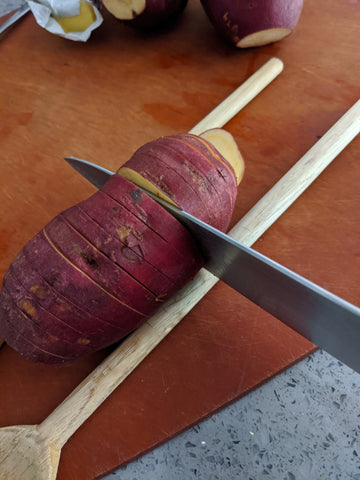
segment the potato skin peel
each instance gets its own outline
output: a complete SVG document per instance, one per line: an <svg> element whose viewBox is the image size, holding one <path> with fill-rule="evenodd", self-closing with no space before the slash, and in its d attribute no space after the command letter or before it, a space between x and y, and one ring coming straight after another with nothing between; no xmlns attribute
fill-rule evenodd
<svg viewBox="0 0 360 480"><path fill-rule="evenodd" d="M161 304L193 278L204 263L195 241L187 229L162 207L126 178L115 173L101 189L89 198L62 212L50 222L21 249L5 275L0 295L0 333L8 344L26 358L36 362L55 364L68 363L119 341L147 320ZM174 198L180 207L199 217L205 213L205 221L225 231L230 220L237 188L235 176L225 160L219 161L211 148L206 149L206 141L185 134L171 137L163 137L143 146L141 156L137 151L127 163L136 169L151 171L174 191ZM218 169L226 170L224 176Z"/></svg>

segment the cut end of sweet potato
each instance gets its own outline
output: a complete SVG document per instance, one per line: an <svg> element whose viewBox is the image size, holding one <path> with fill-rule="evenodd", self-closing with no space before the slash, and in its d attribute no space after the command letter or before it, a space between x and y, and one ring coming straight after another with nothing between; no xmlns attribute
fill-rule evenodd
<svg viewBox="0 0 360 480"><path fill-rule="evenodd" d="M243 38L236 43L236 46L240 48L247 48L263 46L280 41L291 33L291 30L287 28L272 28L270 29L262 30L248 35Z"/></svg>
<svg viewBox="0 0 360 480"><path fill-rule="evenodd" d="M103 0L103 4L108 11L115 17L120 20L132 20L143 12L146 6L146 0Z"/></svg>
<svg viewBox="0 0 360 480"><path fill-rule="evenodd" d="M130 168L126 167L121 167L116 173L120 175L133 183L143 189L152 193L158 197L168 202L177 207L178 206L171 198L164 194L164 192L159 189L152 183L137 172Z"/></svg>
<svg viewBox="0 0 360 480"><path fill-rule="evenodd" d="M238 186L243 178L245 167L245 163L240 151L232 135L227 131L223 129L219 128L215 128L206 131L201 134L200 137L207 141L216 148L221 155L225 158L232 167L235 173Z"/></svg>

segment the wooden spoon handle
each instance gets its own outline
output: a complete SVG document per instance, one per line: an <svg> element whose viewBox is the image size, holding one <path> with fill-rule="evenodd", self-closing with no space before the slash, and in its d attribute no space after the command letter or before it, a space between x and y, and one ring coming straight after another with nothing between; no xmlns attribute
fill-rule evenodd
<svg viewBox="0 0 360 480"><path fill-rule="evenodd" d="M315 144L257 203L236 225L229 234L243 243L249 246L263 234L321 173L332 161L360 132L360 100L358 100Z"/></svg>

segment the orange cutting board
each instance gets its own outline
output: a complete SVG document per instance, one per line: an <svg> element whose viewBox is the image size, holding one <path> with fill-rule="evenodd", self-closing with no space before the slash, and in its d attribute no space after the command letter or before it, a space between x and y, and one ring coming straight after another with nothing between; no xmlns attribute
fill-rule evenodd
<svg viewBox="0 0 360 480"><path fill-rule="evenodd" d="M306 0L301 18L294 34L275 45L241 51L226 44L217 36L197 1L191 0L184 14L172 28L153 34L140 33L119 23L104 12L104 23L85 44L68 41L50 34L38 26L30 15L0 41L0 113L0 279L19 249L56 214L92 194L96 190L62 160L65 155L83 157L115 171L142 144L161 135L188 131L222 100L270 58L276 55L284 61L285 71L226 126L233 134L246 160L246 175L240 187L233 223L237 222L359 97L360 50L359 41L360 10L358 3L349 1ZM62 452L58 480L88 480L97 478L139 456L242 396L313 351L314 346L220 282L123 383L67 443ZM350 301L359 304L360 260L360 138L357 138L255 245L256 249ZM51 367L29 363L5 345L0 352L0 426L41 422L111 350L103 351L65 367Z"/></svg>

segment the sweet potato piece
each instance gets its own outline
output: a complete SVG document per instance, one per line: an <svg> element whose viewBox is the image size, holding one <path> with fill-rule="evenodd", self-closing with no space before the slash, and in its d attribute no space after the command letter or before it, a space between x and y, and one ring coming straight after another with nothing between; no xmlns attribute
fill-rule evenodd
<svg viewBox="0 0 360 480"><path fill-rule="evenodd" d="M150 30L173 23L182 12L187 4L187 0L107 0L103 0L104 7L114 16L118 19L133 27L145 30Z"/></svg>
<svg viewBox="0 0 360 480"><path fill-rule="evenodd" d="M118 325L125 332L129 332L142 323L147 318L142 313L126 305L104 290L88 276L76 268L50 245L42 230L24 246L25 255L30 256L35 255L38 271L42 273L43 278L66 298L76 305L97 317L101 317L108 322L114 325Z"/></svg>
<svg viewBox="0 0 360 480"><path fill-rule="evenodd" d="M203 264L196 242L186 228L138 187L119 175L113 175L100 191L71 209L63 212L32 239L17 256L5 277L4 286L0 294L0 331L6 341L27 358L48 363L63 363L117 342L143 323L165 297L173 294L196 274ZM157 144L160 155L157 166L182 185L178 190L180 208L188 199L190 191L196 192L193 198L197 211L188 211L199 217L202 212L215 210L215 223L218 213L228 219L236 199L236 178L233 169L215 148L205 140L186 135L172 140L173 144L169 147L166 140ZM146 155L137 166L141 169L150 159ZM201 176L201 188L195 188L197 181ZM127 255L120 258L126 250Z"/></svg>
<svg viewBox="0 0 360 480"><path fill-rule="evenodd" d="M219 151L217 151L213 144L203 140L203 138L190 134L184 134L180 135L174 135L165 137L161 137L158 141L160 145L167 145L185 156L189 162L193 164L195 168L199 168L208 178L211 182L215 189L220 189L223 183L229 186L229 193L231 198L236 198L237 190L235 187L236 183L236 176L232 166L229 161L224 158ZM221 131L222 129L217 129Z"/></svg>
<svg viewBox="0 0 360 480"><path fill-rule="evenodd" d="M178 288L182 287L194 276L197 271L193 267L199 263L197 258L185 257L179 253L144 223L120 204L101 190L93 196L79 204L81 208L89 214L94 220L103 225L110 235L119 237L121 241L136 251L166 276L172 279ZM137 279L142 282L141 278ZM188 258L188 262L184 261Z"/></svg>
<svg viewBox="0 0 360 480"><path fill-rule="evenodd" d="M258 0L255 2L252 0L224 0L220 1L216 0L200 0L206 13L214 27L222 37L239 48L244 48L264 46L282 39L289 35L294 29L300 17L304 0Z"/></svg>
<svg viewBox="0 0 360 480"><path fill-rule="evenodd" d="M57 215L44 229L45 233L50 241L66 259L91 278L107 292L108 292L123 303L147 316L151 315L159 305L157 301L156 296L125 271L97 249L70 225L66 221L63 217Z"/></svg>
<svg viewBox="0 0 360 480"><path fill-rule="evenodd" d="M11 295L8 295L2 288L0 296L0 309L1 331L8 345L18 352L24 357L34 362L39 362L49 364L61 364L73 361L73 357L68 358L52 354L41 349L35 345L27 338L22 335L19 331L18 325L19 321L23 316L16 307Z"/></svg>
<svg viewBox="0 0 360 480"><path fill-rule="evenodd" d="M101 190L122 205L144 223L180 254L190 269L198 270L202 267L203 263L200 252L193 237L187 229L167 211L134 184L125 178L119 175L113 175Z"/></svg>
<svg viewBox="0 0 360 480"><path fill-rule="evenodd" d="M187 134L184 140L185 135L160 138L158 142L159 146L163 146L169 150L170 158L175 156L173 152L176 152L176 162L181 165L181 169L187 171L190 178L195 180L205 178L210 187L207 187L207 192L212 200L206 200L204 189L200 189L200 193L212 208L216 221L214 220L207 222L220 230L226 231L230 222L237 189L232 176L226 179L223 173L224 168L213 153L209 149L206 155L202 150L202 143L196 139L196 143L192 144L193 137ZM215 201L216 197L218 202L216 207Z"/></svg>
<svg viewBox="0 0 360 480"><path fill-rule="evenodd" d="M236 197L237 189L235 172L230 164L223 158L219 152L204 140L189 134L164 137L147 143L137 150L118 172L146 189L150 188L152 192L173 203L202 220L221 230L226 230L229 224ZM195 190L200 201L193 201L193 197L189 196L172 172L177 171L185 183ZM167 169L164 164L168 166L171 170Z"/></svg>
<svg viewBox="0 0 360 480"><path fill-rule="evenodd" d="M119 175L129 175L129 170L136 172L153 185L152 193L162 196L165 200L171 199L174 204L188 212L198 212L197 217L201 220L211 224L215 226L218 225L216 213L219 211L218 199L215 194L211 195L211 184L198 171L192 172L182 166L177 159L172 158L177 152L170 152L161 145L157 145L154 153L146 149L137 151L127 163L119 171Z"/></svg>
<svg viewBox="0 0 360 480"><path fill-rule="evenodd" d="M11 270L8 270L3 282L2 291L2 302L7 295L10 296L16 306L16 310L21 320L17 322L16 327L19 333L30 341L36 346L54 355L69 358L75 358L90 353L93 349L90 338L81 334L61 321L56 317L41 307L36 301L33 295L29 294L21 285L16 278ZM97 342L97 348L99 348L99 342Z"/></svg>
<svg viewBox="0 0 360 480"><path fill-rule="evenodd" d="M218 128L214 128L203 132L200 136L201 139L204 139L216 148L216 149L227 161L232 167L235 173L237 181L237 185L239 185L244 175L245 167L244 160L240 151L237 146L235 141L232 135L227 131L223 129Z"/></svg>
<svg viewBox="0 0 360 480"><path fill-rule="evenodd" d="M141 278L145 287L154 293L158 300L163 300L172 294L176 289L175 284L172 280L163 274L148 262L137 252L125 244L121 242L120 238L111 236L107 231L84 211L78 205L67 210L61 214L66 220L71 225L82 235L100 251L110 258L114 262L125 270L134 277Z"/></svg>
<svg viewBox="0 0 360 480"><path fill-rule="evenodd" d="M207 160L218 172L223 178L228 189L229 194L232 200L232 209L234 208L237 196L237 180L233 165L237 161L232 158L227 158L221 154L213 144L200 136L196 136L191 134L187 134L183 135L175 135L170 137L178 140L176 141L181 141L185 142L185 136L186 138L186 143L202 153ZM222 128L217 130L222 131Z"/></svg>
<svg viewBox="0 0 360 480"><path fill-rule="evenodd" d="M119 326L106 322L103 318L94 316L76 305L65 298L48 283L41 276L37 270L37 265L32 263L25 255L24 249L17 256L12 263L9 270L13 272L19 282L29 294L33 295L36 301L46 310L56 316L62 321L78 332L91 338L92 343L104 337L107 342L107 339L117 338L125 333L124 329Z"/></svg>

